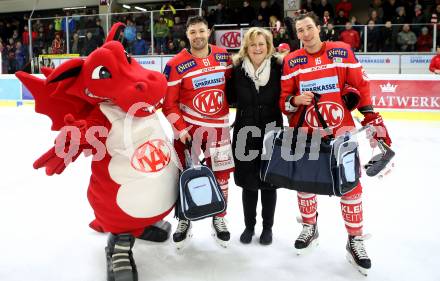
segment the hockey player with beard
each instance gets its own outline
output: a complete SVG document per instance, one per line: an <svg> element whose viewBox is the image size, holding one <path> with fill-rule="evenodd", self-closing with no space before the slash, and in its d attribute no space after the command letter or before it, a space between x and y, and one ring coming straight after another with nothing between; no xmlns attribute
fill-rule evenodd
<svg viewBox="0 0 440 281"><path fill-rule="evenodd" d="M186 34L190 44L190 49L184 49L167 63L164 73L168 81L168 88L164 102L163 111L173 126L175 137L174 146L182 164L185 163L184 156L185 145L192 142L192 158L197 159L202 150L208 164L211 167L226 199L227 199L229 174L233 171L234 166L230 141L228 116L229 110L225 95L226 81L230 76L232 66L230 57L225 49L208 44L210 33L207 22L202 17L196 16L188 19ZM225 219L226 211L213 217L213 233L220 245L226 247L230 238ZM182 248L187 240L191 235L191 223L176 212L179 220L177 228L173 235L173 239L178 249Z"/></svg>
<svg viewBox="0 0 440 281"><path fill-rule="evenodd" d="M320 127L318 119L313 107L314 93L319 94L318 107L333 134L338 135L346 132L348 128L355 126L350 111L356 108L364 115L362 125L372 124L376 129L375 140L381 140L390 145L391 141L380 114L374 111L370 95L369 83L361 67L349 45L342 42L322 42L319 37L320 29L317 18L313 13L308 13L297 18L295 24L297 35L304 47L292 53L285 57L281 84L282 90L280 98L280 106L284 114L288 115L290 127L295 127L299 121L302 110L306 106L307 108L304 125L309 132ZM371 266L371 261L367 254L364 244L362 209L362 187L360 183L355 189L341 197L340 201L342 214L348 234L348 240L346 246L348 260L362 273L366 275ZM298 192L298 202L303 228L294 245L299 254L317 244L318 235L317 222L317 194Z"/></svg>

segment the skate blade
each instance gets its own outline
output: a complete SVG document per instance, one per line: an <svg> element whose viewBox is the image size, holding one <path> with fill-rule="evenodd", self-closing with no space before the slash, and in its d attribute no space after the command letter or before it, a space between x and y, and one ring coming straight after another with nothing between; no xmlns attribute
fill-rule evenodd
<svg viewBox="0 0 440 281"><path fill-rule="evenodd" d="M191 229L189 229L187 234L187 238L184 240L179 242L175 242L173 241L177 250L180 251L184 249L189 243L193 235Z"/></svg>
<svg viewBox="0 0 440 281"><path fill-rule="evenodd" d="M312 241L308 247L301 249L295 249L297 250L297 254L298 256L307 254L311 252L312 250L318 246L319 246L319 241L320 240L316 239Z"/></svg>
<svg viewBox="0 0 440 281"><path fill-rule="evenodd" d="M357 264L353 258L348 252L346 255L346 257L347 261L361 274L366 277L367 276L368 276L369 269L364 268L358 265Z"/></svg>
<svg viewBox="0 0 440 281"><path fill-rule="evenodd" d="M228 248L229 244L229 241L224 241L218 238L216 234L215 230L212 226L212 235L217 244L223 248Z"/></svg>

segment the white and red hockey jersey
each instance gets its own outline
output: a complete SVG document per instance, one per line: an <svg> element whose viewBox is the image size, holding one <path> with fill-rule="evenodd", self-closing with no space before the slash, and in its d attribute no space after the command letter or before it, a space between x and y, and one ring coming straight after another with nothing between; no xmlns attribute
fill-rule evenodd
<svg viewBox="0 0 440 281"><path fill-rule="evenodd" d="M229 107L226 100L226 81L230 76L232 65L231 59L229 54L225 49L210 45L210 54L204 58L199 58L195 57L186 49L183 50L169 61L164 69L164 73L168 81L168 87L163 106L163 111L178 132L184 130L191 124L199 126L220 128L229 126L228 115L229 111Z"/></svg>
<svg viewBox="0 0 440 281"><path fill-rule="evenodd" d="M361 96L358 108L372 104L370 93L369 83L361 65L356 58L349 45L342 42L324 42L320 51L314 54L309 54L303 48L291 53L284 58L283 72L281 80L282 91L280 98L280 107L283 112L289 116L289 125L293 127L299 120L303 107L299 108L295 115L292 113L287 102L291 95L299 95L303 92L310 91L320 94L318 105L320 111L330 128L336 133L338 129L347 126L355 126L351 113L347 108L344 103L341 96L341 92L346 83L358 89ZM313 105L309 105L306 112L305 120L302 126L312 128L322 127L319 122L316 114Z"/></svg>

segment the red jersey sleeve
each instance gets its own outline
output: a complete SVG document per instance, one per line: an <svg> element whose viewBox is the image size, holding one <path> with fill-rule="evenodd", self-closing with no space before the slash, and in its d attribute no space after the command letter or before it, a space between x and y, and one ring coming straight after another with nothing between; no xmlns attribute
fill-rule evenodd
<svg viewBox="0 0 440 281"><path fill-rule="evenodd" d="M368 78L361 65L348 45L346 48L348 52L348 56L346 66L347 64L346 71L346 83L354 87L359 90L361 96L360 101L358 108L363 108L361 107L372 105L371 97L370 92L370 86Z"/></svg>
<svg viewBox="0 0 440 281"><path fill-rule="evenodd" d="M283 63L281 81L281 91L279 103L280 108L283 113L287 115L292 113L297 110L290 104L290 99L294 97L295 95L299 95L299 91L297 86L296 79L294 76L295 70L294 64L291 60L294 58L293 54L288 55L284 58Z"/></svg>
<svg viewBox="0 0 440 281"><path fill-rule="evenodd" d="M170 61L165 67L164 74L168 81L168 85L163 105L163 114L167 117L168 121L172 124L175 135L177 135L188 127L188 125L183 118L182 113L179 106L180 100L181 77L176 70L176 69Z"/></svg>

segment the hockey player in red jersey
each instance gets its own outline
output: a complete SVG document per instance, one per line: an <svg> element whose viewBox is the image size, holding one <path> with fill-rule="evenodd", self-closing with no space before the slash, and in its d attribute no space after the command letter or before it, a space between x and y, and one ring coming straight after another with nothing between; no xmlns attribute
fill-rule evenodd
<svg viewBox="0 0 440 281"><path fill-rule="evenodd" d="M280 99L280 106L284 114L288 116L290 126L295 126L299 119L303 106L307 106L304 126L311 130L320 126L312 105L314 93L319 93L318 107L325 120L336 136L345 132L350 127L354 127L354 122L350 111L356 108L365 116L361 125L372 124L377 130L373 138L382 140L389 146L391 141L380 114L374 111L370 95L369 83L361 65L357 60L349 45L342 42L321 42L319 35L320 29L316 16L312 13L308 13L297 18L295 25L297 35L304 47L286 56L284 60L283 73L281 84L282 88ZM363 241L365 237L362 232L363 223L362 214L362 187L360 183L355 189L341 197L340 201L342 214L348 234L347 249L347 257L351 263L355 265L361 273L366 274L371 265L371 261L366 253ZM317 244L318 233L317 224L317 198L316 194L298 192L298 203L302 219L303 229L294 244L299 253Z"/></svg>
<svg viewBox="0 0 440 281"><path fill-rule="evenodd" d="M193 152L198 157L202 150L219 183L225 198L227 199L229 175L234 166L230 142L228 114L229 110L225 93L225 84L230 75L232 66L230 57L225 49L208 44L208 40L210 33L207 22L201 17L196 16L188 19L186 35L190 43L190 49L184 49L167 63L164 73L168 81L168 88L164 102L163 111L173 126L176 140L174 146L182 164L184 163L184 151L186 143L192 142ZM213 223L214 235L221 246L226 247L230 237L224 217L226 212L213 217ZM173 239L178 249L183 247L187 237L191 237L191 222L184 219L178 214L179 222Z"/></svg>

